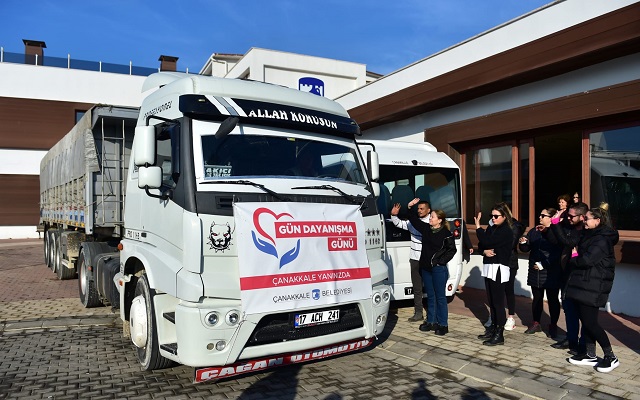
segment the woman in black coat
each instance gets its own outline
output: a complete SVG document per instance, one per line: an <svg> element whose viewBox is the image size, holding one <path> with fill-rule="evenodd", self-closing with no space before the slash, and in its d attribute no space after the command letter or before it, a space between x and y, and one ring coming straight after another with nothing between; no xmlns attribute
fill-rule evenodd
<svg viewBox="0 0 640 400"><path fill-rule="evenodd" d="M615 272L615 257L613 247L618 241L620 234L610 226L607 210L609 206L605 203L598 208L594 208L588 211L585 217L585 232L577 247L577 255L569 261L571 271L567 283L565 296L573 300L576 306L579 318L583 325L586 338L586 352L573 356L568 360L573 364L580 365L595 366L598 372L609 372L619 366L619 361L614 354L607 334L599 324L598 319L599 308L604 307L607 303L609 294L612 288ZM600 361L596 357L596 342L602 347L604 354L604 359Z"/></svg>
<svg viewBox="0 0 640 400"><path fill-rule="evenodd" d="M446 297L446 283L449 276L447 264L456 253L455 241L449 229L449 224L443 210L431 210L429 223L424 222L413 212L409 214L409 220L412 226L422 234L422 247L419 261L424 285L424 292L427 296L427 316L425 322L418 327L422 331L428 331L433 330L436 335L444 335L448 333L448 305ZM414 199L409 205L417 203L420 199Z"/></svg>
<svg viewBox="0 0 640 400"><path fill-rule="evenodd" d="M520 238L519 243L519 249L523 252L529 252L529 265L527 283L531 288L533 297L532 304L532 310L533 322L525 332L527 334L532 334L543 331L540 324L543 308L545 290L547 295L550 318L549 336L553 338L557 337L557 324L560 313L560 307L559 294L562 270L560 264L561 246L554 244L547 240L547 233L551 223L551 218L557 211L552 208L542 209L539 218L539 225L529 231L527 235Z"/></svg>
<svg viewBox="0 0 640 400"><path fill-rule="evenodd" d="M474 218L479 242L478 249L483 255L483 266L481 275L485 278L485 284L491 315L492 324L484 334L478 336L479 339L485 339L483 344L492 346L504 344L504 326L506 322L506 316L504 304L505 288L509 281L510 275L510 264L514 240L513 235L511 213L502 205L496 204L491 211L493 224L486 229L480 227L481 212Z"/></svg>

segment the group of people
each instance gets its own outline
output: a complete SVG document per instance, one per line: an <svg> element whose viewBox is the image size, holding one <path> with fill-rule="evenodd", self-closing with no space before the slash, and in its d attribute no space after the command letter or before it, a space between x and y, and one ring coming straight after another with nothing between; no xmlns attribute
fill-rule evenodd
<svg viewBox="0 0 640 400"><path fill-rule="evenodd" d="M481 212L474 219L478 241L478 252L483 258L482 270L490 313L485 332L478 336L486 346L504 345L504 330L515 329L515 301L514 286L518 263L518 250L529 254L527 283L532 289L532 322L524 333L533 334L543 331L541 322L545 293L547 298L550 316L549 337L557 338L560 309L564 309L567 331L566 337L551 346L558 349L567 349L572 356L567 360L572 364L591 366L602 372L609 372L619 366L619 361L613 352L608 336L598 322L598 310L606 304L613 284L615 265L614 245L619 241L618 233L612 226L606 203L591 209L582 201L577 192L573 196L565 195L558 196L558 208L543 208L538 216L538 224L524 235L525 227L514 218L508 205L503 202L496 203L491 210L491 218L486 228L481 225ZM410 261L412 284L414 292L414 315L409 318L409 322L424 321L418 328L422 331L433 331L438 335L448 334L448 314L445 287L448 276L447 264L456 253L455 242L444 212L440 210L431 210L428 202L416 198L409 203L409 221L398 219L399 204L393 205L391 220L396 227L410 231L412 240ZM427 294L427 316L423 321L423 293ZM604 353L604 358L596 358L596 342L600 345ZM465 247L467 252L473 252L469 242ZM410 209L417 204L416 211ZM505 296L507 301L505 313Z"/></svg>

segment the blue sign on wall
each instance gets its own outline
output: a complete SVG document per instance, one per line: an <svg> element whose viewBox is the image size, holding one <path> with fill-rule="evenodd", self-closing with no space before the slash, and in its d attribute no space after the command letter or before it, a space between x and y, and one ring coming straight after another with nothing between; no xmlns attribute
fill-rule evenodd
<svg viewBox="0 0 640 400"><path fill-rule="evenodd" d="M304 77L299 79L299 90L304 91L321 96L324 96L324 82L319 79L311 77Z"/></svg>

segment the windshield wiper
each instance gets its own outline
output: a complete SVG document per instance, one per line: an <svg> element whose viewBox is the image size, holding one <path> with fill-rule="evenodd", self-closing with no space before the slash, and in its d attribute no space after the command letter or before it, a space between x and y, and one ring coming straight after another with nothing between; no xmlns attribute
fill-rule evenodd
<svg viewBox="0 0 640 400"><path fill-rule="evenodd" d="M259 188L265 192L282 201L290 201L292 200L264 186L264 185L247 180L221 180L219 181L210 181L202 182L202 184L229 184L248 185L253 186Z"/></svg>
<svg viewBox="0 0 640 400"><path fill-rule="evenodd" d="M353 204L359 204L363 201L363 196L354 196L346 193L340 189L331 185L321 185L317 186L310 186L294 187L291 189L311 189L326 190L330 190L339 193L343 197L348 200Z"/></svg>

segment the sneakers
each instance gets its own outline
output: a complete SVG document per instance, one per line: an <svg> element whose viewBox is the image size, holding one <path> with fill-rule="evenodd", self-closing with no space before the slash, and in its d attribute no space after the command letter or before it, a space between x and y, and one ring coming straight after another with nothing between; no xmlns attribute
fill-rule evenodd
<svg viewBox="0 0 640 400"><path fill-rule="evenodd" d="M542 331L541 324L540 326L539 322L535 322L523 333L528 334L533 334L537 332L541 332ZM506 327L505 328L506 330Z"/></svg>
<svg viewBox="0 0 640 400"><path fill-rule="evenodd" d="M515 321L513 317L509 316L504 327L504 329L510 331L515 329L516 325Z"/></svg>
<svg viewBox="0 0 640 400"><path fill-rule="evenodd" d="M578 354L580 355L575 355L571 357L568 359L570 363L576 365L595 366L599 364L598 361L597 357L588 355L586 354ZM611 368L612 369L616 367Z"/></svg>
<svg viewBox="0 0 640 400"><path fill-rule="evenodd" d="M616 356L610 355L605 355L602 361L601 361L597 364L596 369L599 372L608 373L620 365L619 361Z"/></svg>
<svg viewBox="0 0 640 400"><path fill-rule="evenodd" d="M492 320L490 315L488 319L484 324L484 326L487 328L491 327L492 323Z"/></svg>

